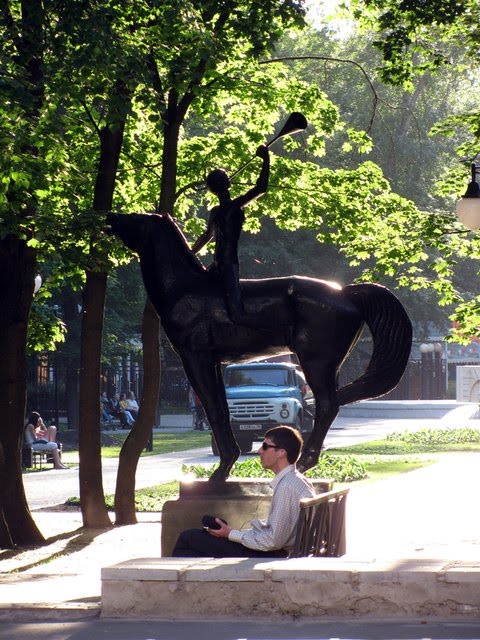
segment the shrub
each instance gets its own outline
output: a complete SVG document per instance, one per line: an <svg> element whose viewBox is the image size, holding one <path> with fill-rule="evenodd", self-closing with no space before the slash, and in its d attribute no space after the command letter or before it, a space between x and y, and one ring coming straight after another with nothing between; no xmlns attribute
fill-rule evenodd
<svg viewBox="0 0 480 640"><path fill-rule="evenodd" d="M313 479L330 479L337 482L350 482L361 479L366 477L367 473L363 464L357 459L351 456L334 456L324 452L320 457L319 462L316 466L306 472L306 476ZM260 459L256 457L244 461L235 463L229 477L260 478L272 478L272 473L261 466ZM196 478L209 478L217 466L207 467L200 465L182 465L182 473L192 475Z"/></svg>
<svg viewBox="0 0 480 640"><path fill-rule="evenodd" d="M432 429L427 428L416 431L395 432L387 435L387 441L400 441L402 442L429 445L474 443L480 442L480 430L471 428L453 429Z"/></svg>

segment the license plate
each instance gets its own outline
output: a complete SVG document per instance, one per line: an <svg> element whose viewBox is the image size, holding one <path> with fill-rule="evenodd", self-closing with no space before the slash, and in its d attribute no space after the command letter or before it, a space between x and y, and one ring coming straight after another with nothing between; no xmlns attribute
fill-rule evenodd
<svg viewBox="0 0 480 640"><path fill-rule="evenodd" d="M239 425L238 426L239 430L255 430L260 429L262 428L260 424L241 424Z"/></svg>

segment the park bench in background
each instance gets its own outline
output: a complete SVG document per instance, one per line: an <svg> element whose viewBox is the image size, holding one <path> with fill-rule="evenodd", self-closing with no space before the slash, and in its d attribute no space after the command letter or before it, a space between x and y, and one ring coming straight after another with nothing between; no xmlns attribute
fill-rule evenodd
<svg viewBox="0 0 480 640"><path fill-rule="evenodd" d="M114 431L118 429L119 430L129 428L125 425L122 425L122 421L117 417L112 417L110 421L102 421L101 426L101 430L104 431L110 431L110 430Z"/></svg>
<svg viewBox="0 0 480 640"><path fill-rule="evenodd" d="M301 499L300 504L301 509L298 520L294 548L289 557L294 558L311 556L318 557L338 557L344 555L346 551L345 515L347 497L349 490L349 489L332 490L309 499Z"/></svg>
<svg viewBox="0 0 480 640"><path fill-rule="evenodd" d="M51 453L47 451L36 451L29 444L24 444L22 448L22 468L25 469L27 468L42 469L44 464L53 464L53 457ZM58 446L60 453L61 458L62 447L62 443L58 443Z"/></svg>

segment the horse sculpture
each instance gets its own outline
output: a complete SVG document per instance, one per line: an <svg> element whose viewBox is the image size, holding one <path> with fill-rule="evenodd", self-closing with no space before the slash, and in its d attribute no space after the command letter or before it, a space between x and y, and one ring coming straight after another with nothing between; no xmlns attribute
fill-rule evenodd
<svg viewBox="0 0 480 640"><path fill-rule="evenodd" d="M139 255L142 274L147 293L160 318L166 335L180 356L188 379L204 406L220 454L220 464L211 477L213 481L225 481L240 452L231 429L228 408L220 364L232 361L248 361L259 357L295 352L315 399L316 405L314 425L298 464L299 469L306 470L316 464L326 435L341 405L382 395L395 388L403 373L411 350L412 330L410 320L398 299L385 287L375 284L348 285L344 287L318 279L297 276L241 281L245 312L256 314L269 329L256 329L235 324L229 319L221 287L191 251L183 234L170 215L107 213L107 232L118 236L126 246ZM366 371L357 380L337 389L337 373L358 340L365 322L373 337L373 352Z"/></svg>

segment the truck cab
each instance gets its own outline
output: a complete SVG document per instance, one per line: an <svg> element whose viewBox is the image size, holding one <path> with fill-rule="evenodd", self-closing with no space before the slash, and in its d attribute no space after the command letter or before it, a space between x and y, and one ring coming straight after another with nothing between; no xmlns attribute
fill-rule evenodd
<svg viewBox="0 0 480 640"><path fill-rule="evenodd" d="M224 373L225 390L229 409L231 427L241 451L245 453L251 451L253 442L263 438L268 429L280 425L292 426L305 434L311 431L313 424L314 407L313 396L302 373L294 364L282 362L274 363L259 362L244 364L233 364L226 367ZM215 442L212 437L212 451L217 454Z"/></svg>

